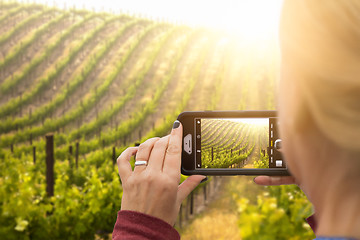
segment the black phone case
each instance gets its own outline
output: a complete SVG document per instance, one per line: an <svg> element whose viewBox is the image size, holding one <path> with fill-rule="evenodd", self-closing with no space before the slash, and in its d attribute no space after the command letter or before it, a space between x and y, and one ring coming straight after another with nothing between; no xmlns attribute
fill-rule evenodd
<svg viewBox="0 0 360 240"><path fill-rule="evenodd" d="M235 169L231 168L221 169L203 169L205 170L194 169L195 164L194 163L195 158L192 154L191 156L186 153L183 147L182 152L182 156L181 173L184 175L216 175L221 176L230 175L251 175L255 176L259 175L278 176L287 176L291 175L288 169ZM277 117L277 111L201 111L195 111L193 112L184 112L179 115L177 119L182 123L183 127L183 136L194 132L193 121L194 118L232 118L236 117L247 118L260 118ZM193 137L192 141L194 142L196 137L192 133Z"/></svg>

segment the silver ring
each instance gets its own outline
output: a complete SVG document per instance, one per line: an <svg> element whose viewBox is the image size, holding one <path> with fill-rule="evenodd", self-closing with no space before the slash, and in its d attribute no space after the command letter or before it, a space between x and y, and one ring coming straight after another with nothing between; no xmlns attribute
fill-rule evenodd
<svg viewBox="0 0 360 240"><path fill-rule="evenodd" d="M141 165L147 166L147 161L135 161L135 166L143 166Z"/></svg>

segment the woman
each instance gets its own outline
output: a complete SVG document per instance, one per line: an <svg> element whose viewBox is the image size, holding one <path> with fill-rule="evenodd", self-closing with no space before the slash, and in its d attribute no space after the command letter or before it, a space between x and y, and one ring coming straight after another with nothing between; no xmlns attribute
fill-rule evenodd
<svg viewBox="0 0 360 240"><path fill-rule="evenodd" d="M288 0L284 2L280 29L282 58L279 104L280 132L283 142L283 153L293 177L258 177L254 180L259 184L272 185L297 183L307 195L316 212L316 239L360 239L360 0ZM118 158L119 172L123 185L123 194L122 203L113 235L113 239L179 239L180 237L173 227L181 202L200 182L205 176L191 176L179 186L182 127L177 120L170 135L163 138L149 139L138 148L129 148ZM128 160L136 153L136 161L147 161L148 165L136 166L133 173Z"/></svg>

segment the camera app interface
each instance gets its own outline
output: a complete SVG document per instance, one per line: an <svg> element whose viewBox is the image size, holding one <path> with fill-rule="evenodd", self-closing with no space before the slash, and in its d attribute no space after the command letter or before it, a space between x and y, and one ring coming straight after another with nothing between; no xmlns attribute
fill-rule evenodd
<svg viewBox="0 0 360 240"><path fill-rule="evenodd" d="M281 141L278 136L277 123L277 118L225 118L221 119L207 118L195 119L195 132L196 168L287 168L280 152L281 145Z"/></svg>

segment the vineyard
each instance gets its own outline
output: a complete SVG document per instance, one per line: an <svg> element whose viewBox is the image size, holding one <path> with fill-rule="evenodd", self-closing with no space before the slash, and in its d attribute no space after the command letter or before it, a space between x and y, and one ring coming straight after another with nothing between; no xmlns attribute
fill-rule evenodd
<svg viewBox="0 0 360 240"><path fill-rule="evenodd" d="M121 203L122 190L115 164L116 158L124 149L151 137L168 135L174 121L182 111L219 109L223 110L274 109L277 59L273 43L262 47L268 50L247 47L235 37L203 28L193 28L183 25L123 13L118 15L109 13L75 9L64 10L34 3L9 2L0 0L0 233L1 239L91 239L111 234ZM260 165L266 157L260 150L263 146L259 132L251 133L253 126L231 126L242 134L235 144L229 139L239 137L233 132L222 138L216 137L217 131L208 125L206 150L216 147L216 159L237 155L236 165L250 154L258 155ZM309 229L303 226L303 219L295 219L291 217L293 207L304 216L310 212L308 202L298 190L284 187L280 193L273 189L270 196L260 195L264 200L257 206L246 203L240 215L247 219L255 209L266 208L267 200L282 202L275 210L283 211L281 216L289 220L288 225L296 224L297 232L309 237ZM244 201L243 197L237 197L239 202ZM207 185L203 183L196 191ZM53 173L49 174L53 163ZM261 219L266 219L266 211ZM225 167L233 165L230 161ZM239 223L240 229L245 225Z"/></svg>
<svg viewBox="0 0 360 240"><path fill-rule="evenodd" d="M203 119L202 122L201 154L202 167L207 168L250 168L269 167L269 157L266 152L268 137L268 129L265 121L263 125L259 125L248 123L238 122L231 120L217 119Z"/></svg>

